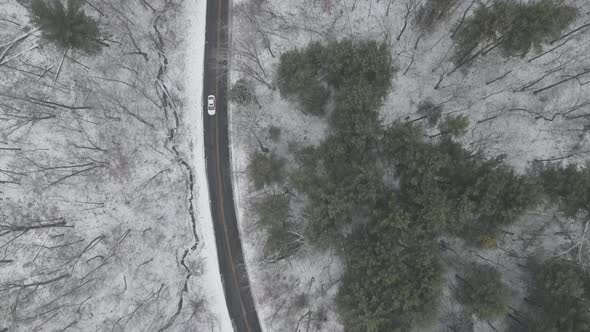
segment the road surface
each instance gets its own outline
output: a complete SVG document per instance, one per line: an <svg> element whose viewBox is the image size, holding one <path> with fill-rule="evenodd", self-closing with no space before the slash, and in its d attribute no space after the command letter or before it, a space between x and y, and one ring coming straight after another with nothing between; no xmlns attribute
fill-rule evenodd
<svg viewBox="0 0 590 332"><path fill-rule="evenodd" d="M237 332L259 332L261 329L250 290L249 281L245 267L233 198L228 135L227 96L227 51L228 36L229 0L207 0L205 63L203 91L203 106L207 105L206 100L208 95L215 95L217 103L216 108L216 115L210 117L205 109L203 113L204 129L204 139L207 174L211 204L211 210L214 226L220 271L229 313Z"/></svg>

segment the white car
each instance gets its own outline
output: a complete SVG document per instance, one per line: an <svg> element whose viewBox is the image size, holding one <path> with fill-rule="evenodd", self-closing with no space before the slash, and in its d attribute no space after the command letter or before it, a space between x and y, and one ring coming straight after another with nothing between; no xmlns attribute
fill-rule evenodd
<svg viewBox="0 0 590 332"><path fill-rule="evenodd" d="M213 95L209 95L207 98L207 111L210 116L215 115L216 112L215 107L215 96Z"/></svg>

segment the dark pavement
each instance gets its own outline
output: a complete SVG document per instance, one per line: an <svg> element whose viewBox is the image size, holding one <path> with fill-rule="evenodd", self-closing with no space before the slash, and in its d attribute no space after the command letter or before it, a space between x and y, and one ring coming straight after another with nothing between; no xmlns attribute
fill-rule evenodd
<svg viewBox="0 0 590 332"><path fill-rule="evenodd" d="M207 95L216 95L216 115L212 116L208 115L206 109L203 110L205 153L212 215L214 226L220 270L228 309L236 331L243 332L257 332L261 330L250 289L248 276L245 268L239 231L237 222L232 189L232 181L229 151L227 101L227 53L229 17L229 0L207 0L205 64L203 91L203 107L207 106Z"/></svg>

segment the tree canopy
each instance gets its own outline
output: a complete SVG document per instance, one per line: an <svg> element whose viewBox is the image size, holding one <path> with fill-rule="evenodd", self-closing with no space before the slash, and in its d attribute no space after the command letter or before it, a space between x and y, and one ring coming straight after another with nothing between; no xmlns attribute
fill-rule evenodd
<svg viewBox="0 0 590 332"><path fill-rule="evenodd" d="M86 15L82 8L85 4L85 0L67 0L66 8L60 0L51 1L39 0L33 0L31 3L31 11L34 23L40 27L45 38L64 48L68 48L77 49L89 54L93 54L99 51L103 44L99 39L100 33L97 21Z"/></svg>
<svg viewBox="0 0 590 332"><path fill-rule="evenodd" d="M468 311L475 314L481 319L491 319L506 312L509 293L508 287L501 281L499 272L494 268L488 265L476 264L471 264L464 272L462 276L457 276L459 284L455 292L458 301L466 307Z"/></svg>
<svg viewBox="0 0 590 332"><path fill-rule="evenodd" d="M295 226L289 217L290 200L288 195L284 194L268 194L263 196L261 200L255 203L254 206L258 214L260 224L266 230L267 238L263 249L263 253L266 257L274 259L281 259L287 257L297 251L301 246L301 239L296 230Z"/></svg>
<svg viewBox="0 0 590 332"><path fill-rule="evenodd" d="M415 18L415 22L421 30L431 32L436 26L440 22L445 19L450 10L457 2L457 0L427 0L423 5L418 8Z"/></svg>
<svg viewBox="0 0 590 332"><path fill-rule="evenodd" d="M528 291L528 299L531 304L532 314L531 320L527 322L529 328L535 331L546 332L562 331L575 332L590 331L590 309L589 305L590 297L590 280L587 272L578 266L570 262L562 260L552 260L544 263L533 262L531 272L533 279Z"/></svg>
<svg viewBox="0 0 590 332"><path fill-rule="evenodd" d="M417 119L406 123L396 122L384 127L379 116L379 109L390 85L392 69L387 48L375 42L355 42L344 40L327 44L313 43L304 49L285 52L281 58L277 79L282 96L304 98L306 85L321 84L329 89L334 108L325 116L330 129L327 136L318 146L292 149L297 165L288 178L295 189L309 198L305 236L311 243L322 246L343 245L346 266L337 300L339 313L346 328L351 331L407 331L423 316L427 316L439 297L442 280L442 269L435 249L436 237L445 234L458 235L472 243L491 243L501 227L516 221L524 212L539 203L541 190L532 176L518 174L504 162L503 157L487 158L477 151L469 151L454 139L464 134L469 124L467 117L462 115L446 116L441 122L442 108L429 100L419 104L419 113L430 128L438 124L441 134L428 137ZM474 296L472 310L482 316L491 316L499 312L502 305L503 290L493 279ZM395 173L395 184L386 182L385 174Z"/></svg>
<svg viewBox="0 0 590 332"><path fill-rule="evenodd" d="M432 312L442 288L442 267L436 255L431 241L427 241L411 226L412 222L410 217L400 212L394 212L376 218L367 226L357 230L357 236L350 242L346 257L346 270L337 298L339 312L347 331L405 331L415 324L416 320L425 320Z"/></svg>
<svg viewBox="0 0 590 332"><path fill-rule="evenodd" d="M348 93L354 94L348 100L357 101L353 108L360 116L365 113L376 112L376 106L388 91L393 70L386 45L375 41L353 41L349 39L334 41L324 45L318 42L312 43L302 50L296 49L281 54L279 66L277 70L277 83L282 97L296 97L302 104L304 112L316 115L324 115L324 107L330 94L328 86L336 90L334 98L337 102ZM365 109L359 109L359 103L364 103ZM344 112L336 110L335 114Z"/></svg>
<svg viewBox="0 0 590 332"><path fill-rule="evenodd" d="M574 217L579 213L583 213L587 216L590 212L590 162L583 166L573 164L563 165L559 163L537 163L534 167L534 173L541 179L546 193L555 202L557 202L560 209L566 216Z"/></svg>
<svg viewBox="0 0 590 332"><path fill-rule="evenodd" d="M517 174L499 158L487 159L477 154L466 150L459 144L447 137L433 143L425 141L423 131L419 126L404 124L390 127L385 133L382 146L384 156L393 162L400 182L400 196L408 198L408 208L423 215L436 215L437 222L431 221L429 225L460 235L469 240L477 240L478 237L495 234L499 227L513 222L527 210L541 202L541 188L531 176Z"/></svg>
<svg viewBox="0 0 590 332"><path fill-rule="evenodd" d="M505 56L514 55L524 57L531 49L539 50L542 44L559 37L564 29L573 21L577 14L577 9L553 0L542 0L535 2L496 1L489 6L481 5L475 10L474 14L463 23L461 29L455 34L454 39L457 43L454 58L456 63L460 63L469 58L471 54L478 52L486 52L493 48L499 47ZM482 46L482 50L478 51L478 46Z"/></svg>
<svg viewBox="0 0 590 332"><path fill-rule="evenodd" d="M250 178L253 182L256 189L262 189L265 185L269 185L273 183L280 183L285 177L285 173L284 168L285 160L273 153L255 152L251 157L250 163L248 166L248 171Z"/></svg>

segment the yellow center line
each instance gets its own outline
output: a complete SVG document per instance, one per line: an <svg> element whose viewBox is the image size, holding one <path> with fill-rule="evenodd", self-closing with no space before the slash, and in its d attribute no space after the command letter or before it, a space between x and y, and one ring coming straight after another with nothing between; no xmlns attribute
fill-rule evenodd
<svg viewBox="0 0 590 332"><path fill-rule="evenodd" d="M219 136L219 116L215 116L215 137L217 160L217 179L219 202L218 206L220 211L220 220L222 224L226 241L225 242L226 248L229 256L233 279L237 289L241 309L246 325L247 331L250 331L248 319L241 296L240 287L234 265L235 264L229 243L229 238L225 222L223 191L221 176ZM218 70L220 58L219 57L219 50L221 43L220 29L221 25L220 23L217 28L216 62L215 93L217 99L219 95L219 77ZM218 22L221 23L221 3L224 1L219 1L218 14Z"/></svg>

